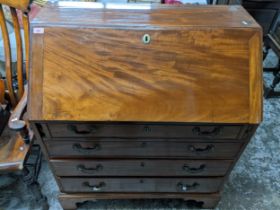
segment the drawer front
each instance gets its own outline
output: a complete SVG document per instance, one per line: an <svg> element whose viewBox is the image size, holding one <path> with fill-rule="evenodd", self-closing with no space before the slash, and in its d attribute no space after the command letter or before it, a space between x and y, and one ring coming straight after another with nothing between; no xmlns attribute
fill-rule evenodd
<svg viewBox="0 0 280 210"><path fill-rule="evenodd" d="M76 192L74 193L83 192L167 192L190 193L196 192L199 193L205 193L216 192L219 190L223 180L223 178L199 178L195 179L191 178L190 179L186 178L129 178L67 178L61 178L60 180L63 192Z"/></svg>
<svg viewBox="0 0 280 210"><path fill-rule="evenodd" d="M78 124L49 124L49 129L52 137L58 138L65 137L120 137L131 137L131 138L135 137L139 138L142 137L167 138L171 137L176 138L196 138L203 139L201 138L218 139L237 139L242 130L242 126L236 125L237 126L203 125L193 125L195 126L187 125L166 125L144 124Z"/></svg>
<svg viewBox="0 0 280 210"><path fill-rule="evenodd" d="M128 157L133 158L142 157L160 157L164 158L169 157L185 157L202 159L206 158L231 159L235 157L242 145L241 143L205 143L185 142L151 141L141 141L137 142L133 141L120 141L116 142L106 141L101 142L95 141L45 141L49 153L52 158L75 157L83 158L87 157L98 158L96 157L105 158Z"/></svg>
<svg viewBox="0 0 280 210"><path fill-rule="evenodd" d="M80 209L87 208L87 202L92 201L108 199L126 199L124 200L131 199L183 199L186 203L186 207L189 203L193 207L201 208L206 209L214 209L217 205L220 199L220 193L195 193L191 194L191 193L187 194L183 193L85 193L79 193L69 194L63 193L59 195L59 199L60 203L64 209L70 210L75 210L79 207ZM165 204L161 204L162 208L158 207L158 209L167 209Z"/></svg>
<svg viewBox="0 0 280 210"><path fill-rule="evenodd" d="M231 165L232 161L226 160L215 161L207 160L51 160L56 176L125 176L194 176L224 176Z"/></svg>

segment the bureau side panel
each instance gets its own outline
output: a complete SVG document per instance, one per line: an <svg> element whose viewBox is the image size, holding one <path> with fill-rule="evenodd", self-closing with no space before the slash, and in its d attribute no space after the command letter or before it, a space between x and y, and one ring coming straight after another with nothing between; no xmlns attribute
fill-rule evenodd
<svg viewBox="0 0 280 210"><path fill-rule="evenodd" d="M28 82L29 83L28 96L28 104L27 108L28 118L30 120L40 120L42 116L42 106L43 100L42 96L43 92L43 88L42 84L43 80L43 65L44 35L42 34L34 34L32 35L31 44L32 47L30 59L31 66L30 64L30 78Z"/></svg>

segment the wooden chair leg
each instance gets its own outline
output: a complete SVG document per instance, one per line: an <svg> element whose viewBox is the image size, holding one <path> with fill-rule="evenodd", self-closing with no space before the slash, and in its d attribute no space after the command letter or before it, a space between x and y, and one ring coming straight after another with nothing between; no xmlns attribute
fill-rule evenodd
<svg viewBox="0 0 280 210"><path fill-rule="evenodd" d="M265 60L268 54L270 48L268 46L264 46L263 51L263 60Z"/></svg>
<svg viewBox="0 0 280 210"><path fill-rule="evenodd" d="M272 83L269 87L266 87L264 92L264 96L267 100L267 98L279 97L280 95L280 93L279 92L275 92L276 85L277 86L280 82L280 67L278 67L277 71L274 72L274 76L275 76Z"/></svg>
<svg viewBox="0 0 280 210"><path fill-rule="evenodd" d="M265 69L264 67L264 71L268 71L273 72L274 78L271 85L269 87L265 87L264 85L264 98L269 99L267 98L280 97L280 92L275 92L274 90L276 87L280 82L280 58L278 58L278 62L277 67L273 68L269 68Z"/></svg>
<svg viewBox="0 0 280 210"><path fill-rule="evenodd" d="M41 150L39 145L32 145L31 150L30 148L30 153L27 159L23 169L22 178L24 182L34 197L36 202L42 205L43 210L47 210L50 208L49 207L46 196L42 195L41 188L37 180L41 166L42 155Z"/></svg>

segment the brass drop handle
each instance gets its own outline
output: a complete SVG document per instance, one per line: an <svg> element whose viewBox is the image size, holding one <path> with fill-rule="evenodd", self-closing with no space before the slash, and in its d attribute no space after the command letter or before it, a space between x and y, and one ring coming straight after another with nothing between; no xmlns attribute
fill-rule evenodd
<svg viewBox="0 0 280 210"><path fill-rule="evenodd" d="M191 167L186 164L185 165L184 164L182 168L184 171L188 171L186 172L194 174L196 173L200 173L204 171L206 167L206 165L204 164L199 165L201 166L194 168L196 167Z"/></svg>
<svg viewBox="0 0 280 210"><path fill-rule="evenodd" d="M212 130L208 131L210 130L203 130L199 127L194 127L192 130L193 134L194 134L201 137L214 137L220 134L221 130L222 130L222 126L218 126L216 127Z"/></svg>
<svg viewBox="0 0 280 210"><path fill-rule="evenodd" d="M208 153L213 150L214 146L215 145L209 144L211 145L208 145L204 148L198 148L193 145L191 145L188 147L189 151L193 152L194 153L201 154Z"/></svg>
<svg viewBox="0 0 280 210"><path fill-rule="evenodd" d="M199 185L197 182L194 182L194 183L190 185L188 184L184 184L181 182L180 181L177 185L178 191L182 191L185 192L196 189Z"/></svg>
<svg viewBox="0 0 280 210"><path fill-rule="evenodd" d="M96 126L92 125L87 125L83 128L80 128L76 125L71 125L71 124L67 126L67 129L70 131L76 133L74 134L84 135L88 134L95 133L97 130Z"/></svg>
<svg viewBox="0 0 280 210"><path fill-rule="evenodd" d="M93 168L88 168L83 165L79 165L77 166L77 170L81 171L83 173L89 174L93 174L97 172L102 170L103 168L104 167L100 164L97 165Z"/></svg>
<svg viewBox="0 0 280 210"><path fill-rule="evenodd" d="M73 144L72 148L73 150L83 154L88 154L94 151L98 151L102 149L101 148L100 144L97 143L95 144L91 147L82 147L80 143L77 143Z"/></svg>
<svg viewBox="0 0 280 210"><path fill-rule="evenodd" d="M100 191L106 186L105 182L100 182L100 183L96 185L91 185L89 182L85 182L82 184L86 187L91 188L92 191L96 192Z"/></svg>

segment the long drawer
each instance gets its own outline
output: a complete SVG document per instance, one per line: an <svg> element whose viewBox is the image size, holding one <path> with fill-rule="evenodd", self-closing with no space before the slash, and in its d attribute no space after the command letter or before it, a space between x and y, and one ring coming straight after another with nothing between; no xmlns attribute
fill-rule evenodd
<svg viewBox="0 0 280 210"><path fill-rule="evenodd" d="M71 124L49 123L48 126L51 136L55 138L68 137L104 137L127 138L132 138L136 137L139 138L143 137L162 138L167 138L171 137L176 138L194 138L219 139L237 139L241 138L243 131L244 126L238 125L197 125L175 124L139 124L135 123L125 124L122 123L118 124L106 124L76 123Z"/></svg>
<svg viewBox="0 0 280 210"><path fill-rule="evenodd" d="M87 201L93 201L105 199L163 199L184 199L186 204L189 204L191 208L195 207L200 209L202 208L211 209L215 208L220 199L220 193L187 193L189 194L183 193L75 193L67 194L63 193L59 195L59 200L63 208L69 210L75 210L79 208L83 209L83 206L87 207ZM162 209L165 209L166 205L162 204ZM159 206L158 209L161 209Z"/></svg>
<svg viewBox="0 0 280 210"><path fill-rule="evenodd" d="M218 192L222 184L223 178L180 178L117 178L68 178L62 177L60 180L62 191L70 193L73 192L77 193L82 192L168 192L191 193L195 192L198 193L203 193Z"/></svg>
<svg viewBox="0 0 280 210"><path fill-rule="evenodd" d="M231 165L232 161L226 160L218 160L220 161L212 160L59 160L55 159L51 160L56 176L125 176L155 176L159 177L174 176L224 176Z"/></svg>
<svg viewBox="0 0 280 210"><path fill-rule="evenodd" d="M55 158L75 157L76 158L99 158L124 158L131 157L129 158L146 157L161 157L165 158L170 157L186 157L194 159L196 158L201 159L207 158L220 159L231 159L235 157L242 145L241 143L205 143L189 142L151 141L120 141L116 142L106 141L46 141L45 143L50 157Z"/></svg>

